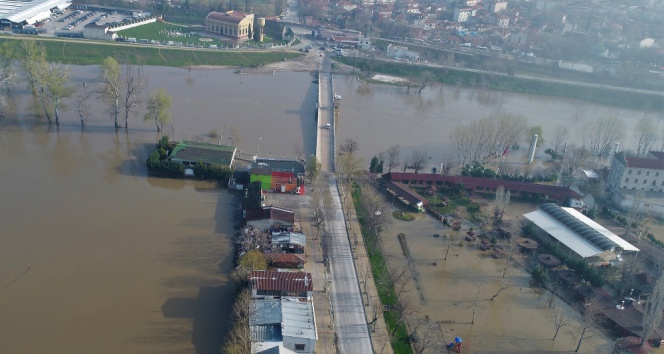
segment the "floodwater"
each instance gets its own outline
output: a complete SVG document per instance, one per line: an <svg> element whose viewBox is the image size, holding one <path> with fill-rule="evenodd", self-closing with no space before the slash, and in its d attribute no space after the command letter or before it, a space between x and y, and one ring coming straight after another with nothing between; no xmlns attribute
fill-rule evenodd
<svg viewBox="0 0 664 354"><path fill-rule="evenodd" d="M30 108L30 99L24 90L12 99L12 104L0 119L0 353L216 353L227 328L227 316L234 289L228 278L232 259L234 196L205 182L148 178L144 162L159 137L152 122L142 122L143 111L130 120L129 131L112 129L113 123L99 101L91 101L87 126L82 132L76 111L63 111L60 127L48 126L43 118L34 118ZM308 73L277 73L276 75L236 75L232 70L193 70L146 67L150 93L163 86L173 97L173 120L165 132L175 138L217 142L209 137L209 131L224 129L222 143L227 143L232 128L240 132L239 150L253 156L260 148L261 156L293 157L293 144L303 147L305 154L315 151L315 121L314 118L317 87ZM340 138L353 137L360 142L362 155L369 157L397 142L405 151L444 143L453 125L495 111L476 96L487 95L473 89L436 88L424 91L422 97L402 93L405 89L378 85L361 85L352 78L336 78L337 91L344 96L339 131ZM505 94L503 109L538 117L537 123L567 122L574 103L535 96ZM76 85L93 81L98 73L98 67L73 67ZM444 318L461 318L469 313L444 313ZM637 111L619 115L633 120L640 116ZM506 311L499 306L478 315L481 318L490 311ZM496 334L487 333L486 340L496 340ZM596 107L599 115L612 109ZM524 300L526 304L536 304L536 299Z"/></svg>
<svg viewBox="0 0 664 354"><path fill-rule="evenodd" d="M406 295L417 306L419 316L429 315L433 320L442 321L441 328L446 342L452 342L457 335L464 340L463 352L488 353L514 353L573 352L577 345L580 322L579 317L567 304L556 298L552 308L563 307L574 320L572 326L562 328L555 341L551 340L555 332L553 324L547 320L549 295L537 292L529 286L530 274L521 268L509 267L506 277L508 287L500 292L494 301L489 300L501 287L501 277L505 259L494 259L489 254L466 242L460 247L456 241L451 247L446 261L443 261L448 241L442 237L436 238L432 235L448 232L441 223L426 215L419 215L418 219L411 222L393 220L393 224L383 236L384 247L388 250L388 263L404 265L405 261L396 234L404 233L413 258L415 271L412 285ZM599 332L583 341L580 352L587 353L609 353L613 342ZM472 324L473 308L478 291L480 300L474 325Z"/></svg>
<svg viewBox="0 0 664 354"><path fill-rule="evenodd" d="M567 126L571 133L569 143L582 146L581 131L585 124L599 117L616 117L622 119L629 130L643 116L643 112L599 105L561 98L458 87L451 85L427 87L420 96L416 93L419 87L412 89L408 95L406 87L363 83L354 77L343 77L335 76L334 91L342 96L337 129L340 141L349 137L358 141L361 154L368 160L395 143L401 145L402 157L408 157L413 150L422 150L430 154L435 165L457 159L450 138L455 127L497 113L518 114L527 118L529 126L542 126L544 139L553 142L552 134L557 126ZM524 136L521 146L528 146L531 138ZM536 156L547 158L542 147ZM631 138L628 130L623 147ZM660 115L649 113L651 118L658 119Z"/></svg>

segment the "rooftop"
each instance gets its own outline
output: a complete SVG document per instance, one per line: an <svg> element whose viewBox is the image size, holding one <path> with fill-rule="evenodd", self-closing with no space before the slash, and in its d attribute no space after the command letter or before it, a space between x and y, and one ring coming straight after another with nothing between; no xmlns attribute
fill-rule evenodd
<svg viewBox="0 0 664 354"><path fill-rule="evenodd" d="M308 292L313 291L313 285L311 273L301 272L284 272L256 270L250 272L249 279L251 289L275 291L302 292Z"/></svg>
<svg viewBox="0 0 664 354"><path fill-rule="evenodd" d="M616 247L619 247L626 251L640 251L636 247L590 219L581 213L572 208L563 208L551 203L540 205L540 210L525 214L524 217L531 221L550 235L583 258L594 256L602 253L607 250L612 250Z"/></svg>
<svg viewBox="0 0 664 354"><path fill-rule="evenodd" d="M305 168L303 163L299 161L290 159L268 158L256 158L252 163L250 167L251 170L257 169L258 170L264 170L272 172L291 172L297 175L305 173Z"/></svg>
<svg viewBox="0 0 664 354"><path fill-rule="evenodd" d="M250 305L249 324L251 328L252 338L252 342L273 342L282 341L284 336L300 338L317 339L317 334L314 313L313 302L294 298L284 298L280 299L253 299Z"/></svg>
<svg viewBox="0 0 664 354"><path fill-rule="evenodd" d="M30 25L42 19L48 18L50 15L50 8L68 6L72 2L67 0L44 0L22 1L0 0L0 19L7 20L16 23L20 23L26 20Z"/></svg>
<svg viewBox="0 0 664 354"><path fill-rule="evenodd" d="M272 245L283 244L292 244L304 247L306 246L306 235L301 233L293 232L272 232Z"/></svg>
<svg viewBox="0 0 664 354"><path fill-rule="evenodd" d="M254 16L251 14L247 14L242 12L236 11L231 11L224 12L210 12L206 18L237 24L238 24L248 16Z"/></svg>
<svg viewBox="0 0 664 354"><path fill-rule="evenodd" d="M196 163L201 160L204 163L215 165L231 166L236 152L237 148L232 146L219 145L187 141L182 141L174 148L170 155L170 159L173 161L190 162Z"/></svg>
<svg viewBox="0 0 664 354"><path fill-rule="evenodd" d="M273 219L293 224L295 220L293 211L285 208L276 207L272 206L267 206L259 209L252 209L246 210L246 220L249 221L271 219Z"/></svg>

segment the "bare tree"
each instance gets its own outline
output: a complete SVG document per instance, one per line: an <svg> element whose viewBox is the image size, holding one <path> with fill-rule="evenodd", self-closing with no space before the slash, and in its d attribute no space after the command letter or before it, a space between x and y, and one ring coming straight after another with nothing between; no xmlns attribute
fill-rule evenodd
<svg viewBox="0 0 664 354"><path fill-rule="evenodd" d="M471 297L466 299L466 300L470 305L470 307L472 311L472 317L471 324L475 323L477 313L482 302L484 302L486 299L482 297L482 284L479 284L478 287L477 292Z"/></svg>
<svg viewBox="0 0 664 354"><path fill-rule="evenodd" d="M143 72L143 66L133 66L133 70L131 65L125 65L124 70L124 74L122 79L123 93L123 104L125 123L125 128L128 128L128 121L134 110L143 103L141 96L147 84L147 77Z"/></svg>
<svg viewBox="0 0 664 354"><path fill-rule="evenodd" d="M446 240L445 245L445 254L443 260L446 261L448 257L451 246L455 243L456 239L455 235L445 235Z"/></svg>
<svg viewBox="0 0 664 354"><path fill-rule="evenodd" d="M601 314L598 307L595 303L586 303L578 309L582 314L581 324L579 330L579 338L575 352L578 352L584 340L593 336L596 334L596 325L598 325L601 320Z"/></svg>
<svg viewBox="0 0 664 354"><path fill-rule="evenodd" d="M85 120L84 116L87 115L89 107L88 104L89 99L95 94L97 93L93 84L88 84L84 82L82 88L76 93L75 100L77 109L82 127L86 126L85 125Z"/></svg>
<svg viewBox="0 0 664 354"><path fill-rule="evenodd" d="M659 138L658 134L659 135L654 122L648 117L644 115L637 123L634 129L634 134L633 138L636 146L636 153L637 157L645 157L651 149L657 142Z"/></svg>
<svg viewBox="0 0 664 354"><path fill-rule="evenodd" d="M359 145L354 139L348 138L344 142L339 148L340 152L340 157L339 161L340 171L345 176L348 183L355 179L356 175L361 171L362 160L356 156L359 149Z"/></svg>
<svg viewBox="0 0 664 354"><path fill-rule="evenodd" d="M301 161L304 154L304 150L303 149L298 143L294 143L291 148L291 153L293 153L298 161Z"/></svg>
<svg viewBox="0 0 664 354"><path fill-rule="evenodd" d="M567 126L557 125L554 131L553 137L554 145L554 151L556 151L557 152L560 147L566 142L569 137L570 134L569 129Z"/></svg>
<svg viewBox="0 0 664 354"><path fill-rule="evenodd" d="M491 301L495 301L495 300L503 290L507 289L513 286L512 282L507 278L503 275L500 280L499 288L498 289L491 298L488 299Z"/></svg>
<svg viewBox="0 0 664 354"><path fill-rule="evenodd" d="M394 144L396 145L392 145L386 150L387 162L387 167L388 173L392 171L392 169L398 168L400 164L400 145L398 144Z"/></svg>
<svg viewBox="0 0 664 354"><path fill-rule="evenodd" d="M410 323L412 342L415 353L420 354L424 353L427 350L432 350L435 352L442 352L445 344L444 341L444 337L440 335L441 330L439 323L433 320L427 315L425 315L424 319L415 320Z"/></svg>
<svg viewBox="0 0 664 354"><path fill-rule="evenodd" d="M566 309L562 306L556 306L549 310L547 319L554 325L555 331L552 341L556 339L560 329L570 326L574 323L572 319L568 314Z"/></svg>
<svg viewBox="0 0 664 354"><path fill-rule="evenodd" d="M602 117L588 123L584 128L584 143L593 155L600 158L608 155L615 143L619 142L624 136L625 127L622 121L615 117Z"/></svg>
<svg viewBox="0 0 664 354"><path fill-rule="evenodd" d="M109 106L109 111L114 120L114 125L116 129L120 127L118 120L121 106L120 107L121 85L121 74L119 65L117 61L111 57L108 57L102 61L102 70L99 77L99 81L102 86L101 94L103 99Z"/></svg>
<svg viewBox="0 0 664 354"><path fill-rule="evenodd" d="M344 142L340 147L340 152L343 154L348 154L352 155L356 153L359 149L359 145L357 141L351 138L347 138Z"/></svg>
<svg viewBox="0 0 664 354"><path fill-rule="evenodd" d="M640 345L643 345L647 341L654 330L656 328L660 325L662 318L662 312L664 309L664 273L660 268L658 277L653 287L652 293L648 297L648 299L643 311L642 323L643 331L641 337Z"/></svg>
<svg viewBox="0 0 664 354"><path fill-rule="evenodd" d="M412 168L413 168L416 174L421 170L423 169L426 164L428 160L428 154L425 152L421 150L415 150L411 155L410 160L409 160Z"/></svg>
<svg viewBox="0 0 664 354"><path fill-rule="evenodd" d="M499 186L496 192L494 206L494 216L498 221L502 221L503 215L506 208L509 204L511 197L511 193L509 190L505 190L504 186Z"/></svg>
<svg viewBox="0 0 664 354"><path fill-rule="evenodd" d="M306 174L309 179L313 182L317 179L320 173L321 167L321 163L320 163L315 155L311 155L306 165Z"/></svg>
<svg viewBox="0 0 664 354"><path fill-rule="evenodd" d="M238 146L242 143L243 139L239 129L231 125L230 129L224 129L224 131L228 130L229 132L229 137L232 146Z"/></svg>
<svg viewBox="0 0 664 354"><path fill-rule="evenodd" d="M249 323L251 296L249 290L244 288L237 297L233 306L230 318L232 325L231 329L228 334L222 352L228 354L251 354L251 329Z"/></svg>
<svg viewBox="0 0 664 354"><path fill-rule="evenodd" d="M410 267L406 264L397 266L398 265L389 265L389 263L386 267L387 271L387 275L389 283L394 291L395 295L398 299L408 300L403 298L404 294L410 291L412 287L412 282L411 271Z"/></svg>
<svg viewBox="0 0 664 354"><path fill-rule="evenodd" d="M423 71L420 76L419 78L421 83L420 82L420 87L417 94L421 95L421 92L427 87L433 86L434 83L436 79L435 75L432 72L428 71Z"/></svg>

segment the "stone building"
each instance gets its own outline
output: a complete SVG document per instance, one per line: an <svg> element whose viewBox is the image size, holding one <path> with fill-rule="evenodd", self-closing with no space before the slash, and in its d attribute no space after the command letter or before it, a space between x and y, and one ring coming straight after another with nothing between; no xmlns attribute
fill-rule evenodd
<svg viewBox="0 0 664 354"><path fill-rule="evenodd" d="M207 32L216 34L235 39L247 39L253 36L254 26L254 14L248 14L232 10L225 12L213 12L209 13L205 20L206 30Z"/></svg>

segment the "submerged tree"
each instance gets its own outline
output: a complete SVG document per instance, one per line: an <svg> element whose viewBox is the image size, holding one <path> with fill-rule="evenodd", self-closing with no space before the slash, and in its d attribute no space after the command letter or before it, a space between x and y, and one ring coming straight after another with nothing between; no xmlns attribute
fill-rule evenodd
<svg viewBox="0 0 664 354"><path fill-rule="evenodd" d="M143 103L141 96L147 83L147 77L144 75L142 66L135 66L125 65L124 72L124 77L122 78L123 94L123 104L125 123L125 128L128 129L128 122L129 118L133 113L134 109Z"/></svg>
<svg viewBox="0 0 664 354"><path fill-rule="evenodd" d="M169 123L171 119L171 114L169 110L171 106L172 102L171 96L163 89L160 89L150 96L147 101L147 112L144 117L144 121L154 120L155 122L157 131L161 133L164 125Z"/></svg>
<svg viewBox="0 0 664 354"><path fill-rule="evenodd" d="M40 44L35 41L29 40L21 40L14 54L14 55L23 70L23 72L33 94L33 95L37 95L41 89L39 81L39 75L40 67L46 63L46 55L45 48Z"/></svg>
<svg viewBox="0 0 664 354"><path fill-rule="evenodd" d="M84 82L82 88L76 93L75 98L76 105L82 127L86 126L85 125L85 120L84 116L87 115L89 107L88 104L88 100L96 93L94 85L88 84Z"/></svg>
<svg viewBox="0 0 664 354"><path fill-rule="evenodd" d="M41 95L47 97L50 105L53 109L56 125L59 124L59 114L60 108L66 108L61 101L63 98L67 98L73 95L76 90L73 86L69 85L69 81L71 76L71 72L69 68L60 64L47 64L39 66L38 80L42 86ZM44 105L45 112L48 118L47 106Z"/></svg>
<svg viewBox="0 0 664 354"><path fill-rule="evenodd" d="M106 57L101 64L102 70L98 81L102 84L101 92L102 98L109 106L109 111L114 120L114 125L116 129L120 127L118 120L121 108L120 104L121 90L121 72L119 64L116 60L111 57Z"/></svg>

